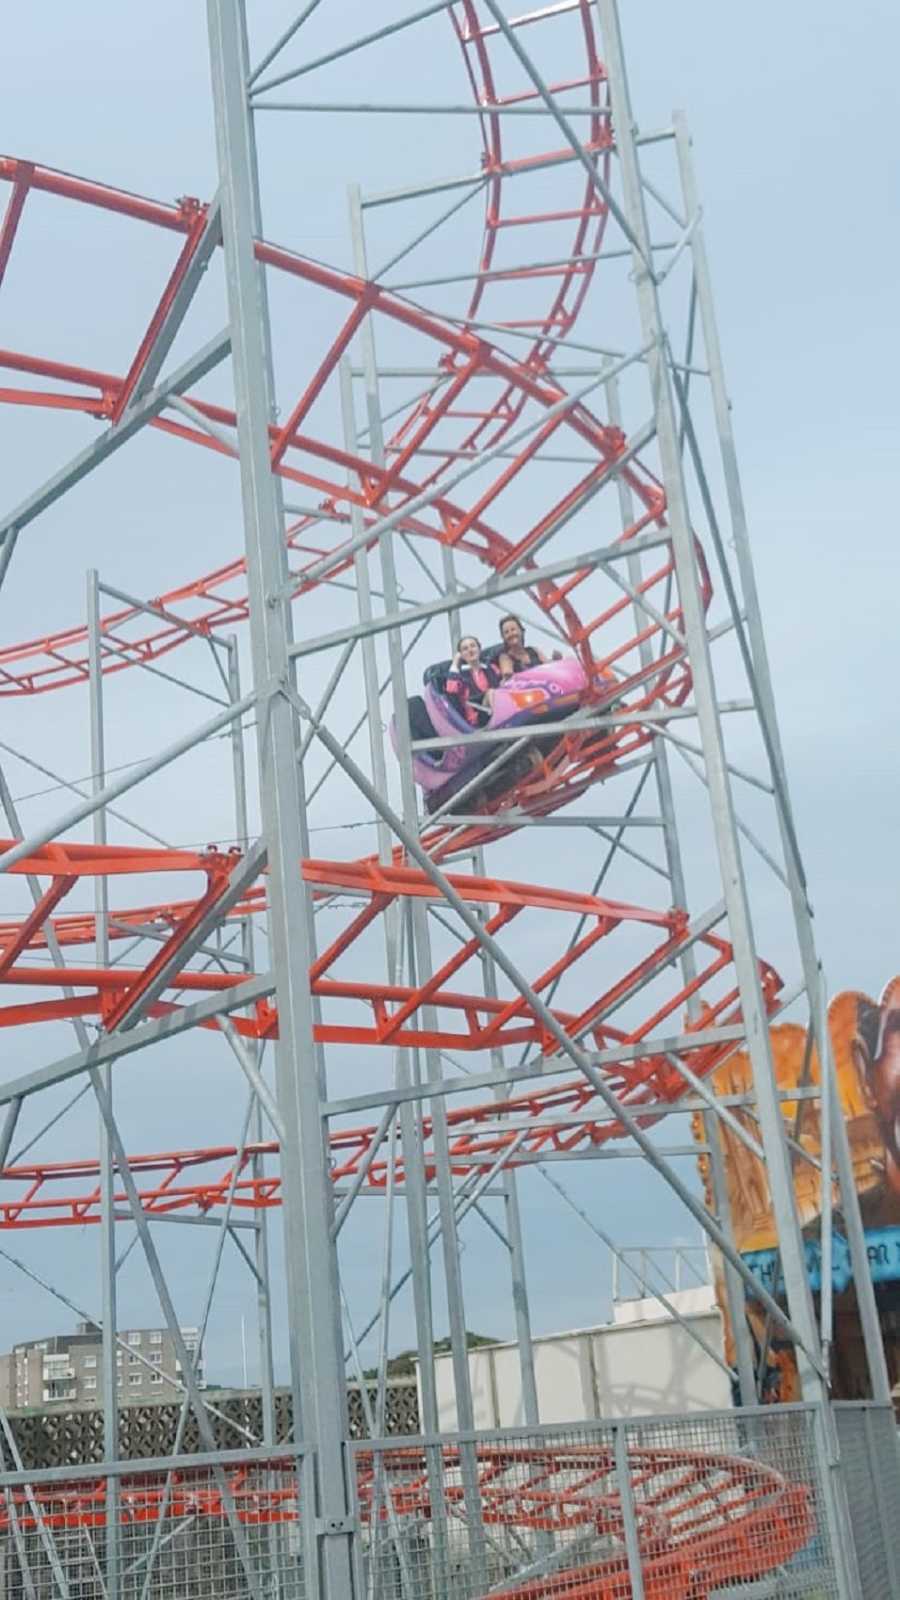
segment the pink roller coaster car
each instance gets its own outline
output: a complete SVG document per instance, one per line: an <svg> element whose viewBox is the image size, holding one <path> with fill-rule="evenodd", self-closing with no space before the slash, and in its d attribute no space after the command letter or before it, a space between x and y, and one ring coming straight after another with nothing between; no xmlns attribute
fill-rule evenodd
<svg viewBox="0 0 900 1600"><path fill-rule="evenodd" d="M498 755L500 746L468 738L473 730L442 687L451 663L439 663L426 673L423 696L410 698L410 724L413 740L427 738L432 733L441 738L461 734L460 744L435 750L414 750L412 762L414 779L425 792L425 809L432 813L447 802ZM566 716L579 708L588 688L588 679L582 664L573 657L541 664L515 674L494 691L493 711L485 730L532 725ZM498 775L498 782L512 783L515 775L512 759ZM396 751L397 743L395 721L391 721L391 736ZM477 804L477 791L466 796L466 804Z"/></svg>

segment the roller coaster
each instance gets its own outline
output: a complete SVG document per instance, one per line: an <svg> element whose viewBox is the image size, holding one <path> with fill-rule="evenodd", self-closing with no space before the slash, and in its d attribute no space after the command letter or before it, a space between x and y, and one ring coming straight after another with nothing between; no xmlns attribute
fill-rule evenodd
<svg viewBox="0 0 900 1600"><path fill-rule="evenodd" d="M514 22L539 34L565 12L577 21L582 57L549 90L583 92L591 111L582 144L588 175L570 147L517 147L519 122L504 114L540 101L534 86L503 98L495 68L501 33L479 0L461 0L447 10L479 117L485 229L466 314L452 320L381 284L257 239L255 258L280 280L317 295L333 328L327 351L286 416L270 426L271 469L318 500L286 529L295 604L353 575L353 519L376 541L386 525L412 549L448 551L480 566L495 595L520 568L537 572L527 596L533 614L580 668L585 687L575 712L524 768L511 762L486 791L470 790L464 820L440 812L422 823L421 846L496 941L533 924L553 951L528 977L533 992L549 1000L570 976L587 1003L552 1007L557 1027L585 1047L617 1101L651 1129L689 1092L689 1082L708 1079L742 1037L742 1016L731 945L715 931L722 911L692 921L684 908L651 909L581 892L474 873L459 864L532 820L548 818L636 762L693 691L662 484L640 457L643 444L565 390L552 370L593 282L611 212L591 176L610 182L616 144L590 0L551 6ZM122 1055L142 1045L141 1023L168 1018L219 1031L221 1018L203 1005L234 990L233 1033L257 1042L278 1038L278 1004L264 975L194 964L206 928L263 916L269 906L265 859L246 850L162 848L0 839L0 865L39 888L32 911L0 922L0 984L18 995L0 1010L0 1029L88 1018ZM297 862L315 904L348 906L342 929L322 946L310 971L318 1043L373 1050L430 1049L474 1056L516 1045L529 1053L511 1085L447 1107L450 1171L458 1179L597 1148L627 1133L587 1078L565 1079L558 1038L522 996L489 995L481 982L479 940L467 936L420 982L372 981L370 933L412 902L439 903L435 883L396 846L392 857ZM812 1494L751 1458L652 1448L629 1453L644 1569L644 1594L692 1600L781 1566L807 1544L816 1528ZM65 225L85 229L97 213L172 237L175 261L138 346L117 374L23 350L2 350L2 404L93 418L115 431L147 392L146 360L192 270L218 247L209 204L190 198L168 205L10 156L0 162L9 197L0 233L0 283L10 269L20 228L37 198L65 208ZM487 1531L545 1530L560 1538L560 1558L530 1580L501 1573L490 1593L519 1600L622 1600L631 1593L614 1462L605 1446L566 1450L478 1446L479 1493ZM440 379L395 422L381 463L316 429L316 404L367 319L387 342L398 329L425 350ZM243 557L101 618L100 670L108 676L151 664L248 618ZM280 1206L281 1177L256 1159L279 1154L278 1140L131 1155L128 1163L145 1214L190 1216ZM84 1226L101 1220L100 1162L93 1158L8 1164L2 1172L0 1231ZM595 565L566 556L549 569L539 554L603 486L622 491L625 514L608 550L651 559L651 570L597 601ZM36 697L86 684L90 676L87 628L77 625L0 649L0 698ZM329 1134L330 1174L337 1188L404 1181L403 1155L388 1154L385 1124L344 1118ZM432 1512L424 1455L413 1447L390 1457L388 1492L363 1457L358 1486L363 1519L428 1522ZM222 1518L221 1487L180 1470L165 1494L136 1478L120 1495L122 1520L153 1522L162 1515ZM147 425L179 442L232 458L235 412L184 391L181 410L151 405ZM6 1517L37 1528L100 1526L107 1514L100 1485L58 1487L44 1500L7 1501ZM506 530L503 496L552 443L566 466L524 530ZM98 960L96 915L64 908L99 876L111 886L108 943L150 941L145 964ZM297 1520L297 1490L287 1467L285 1486L248 1489L229 1477L229 1494L243 1524ZM512 179L555 169L552 205L524 216L511 207ZM529 264L529 241L550 225L570 229L556 266ZM759 964L765 1008L776 1015L782 986L776 971ZM425 1171L432 1178L439 1160L429 1116L422 1118ZM602 948L616 979L592 990L592 958ZM694 547L704 607L713 592L700 540ZM634 1020L644 989L665 978L665 990ZM584 1531L577 1563L565 1564L566 1545ZM692 951L694 975L676 975L679 958ZM65 972L45 959L52 943Z"/></svg>

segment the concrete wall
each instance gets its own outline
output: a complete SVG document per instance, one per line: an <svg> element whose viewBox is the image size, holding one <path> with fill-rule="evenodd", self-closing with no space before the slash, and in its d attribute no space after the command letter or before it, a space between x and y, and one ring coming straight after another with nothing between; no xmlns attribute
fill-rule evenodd
<svg viewBox="0 0 900 1600"><path fill-rule="evenodd" d="M546 1423L723 1408L732 1404L728 1377L685 1329L671 1319L655 1300L627 1302L617 1307L615 1323L542 1337L533 1341L541 1422ZM515 1345L497 1345L471 1352L469 1360L476 1426L485 1430L523 1425L518 1354ZM721 1356L723 1348L722 1320L709 1291L689 1291L671 1297L684 1321ZM436 1363L441 1428L453 1431L457 1426L451 1358L441 1355Z"/></svg>

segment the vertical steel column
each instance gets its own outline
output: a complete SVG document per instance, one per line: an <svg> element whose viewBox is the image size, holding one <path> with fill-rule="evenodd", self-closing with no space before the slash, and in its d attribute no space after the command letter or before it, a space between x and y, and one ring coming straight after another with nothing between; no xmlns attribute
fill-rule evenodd
<svg viewBox="0 0 900 1600"><path fill-rule="evenodd" d="M529 1426L538 1426L540 1421L530 1306L527 1283L524 1246L518 1190L518 1172L509 1166L502 1169L501 1182L503 1193L505 1228L509 1257L512 1299L521 1385L522 1421ZM485 995L492 1000L498 997L496 967L489 952L481 949L480 964ZM441 545L442 571L446 592L452 595L458 588L454 550ZM460 612L449 611L447 621L451 657L460 631ZM479 876L486 877L484 849L480 844L473 853L473 868ZM504 1070L504 1050L495 1046L490 1052L494 1070ZM503 1100L505 1090L499 1084L494 1092L496 1100ZM486 910L480 920L487 920Z"/></svg>
<svg viewBox="0 0 900 1600"><path fill-rule="evenodd" d="M733 806L680 455L664 325L654 277L644 263L653 260L616 1L598 0L625 211L637 243L632 252L636 294L644 341L649 347L647 365L654 405L672 545L687 646L693 672L695 705L708 779L711 810L760 1123L781 1250L789 1311L801 1341L797 1353L804 1393L812 1400L823 1401L828 1397L821 1375L821 1354L772 1059L767 1017L763 1005L753 931Z"/></svg>
<svg viewBox="0 0 900 1600"><path fill-rule="evenodd" d="M382 714L375 640L372 634L366 634L359 642L362 661L372 778L381 793L387 793L388 780L382 729ZM339 363L340 398L344 444L349 453L356 454L359 448L353 399L352 374L349 358L345 356ZM355 550L353 559L357 601L357 614L361 622L372 622L373 614L368 551L363 546ZM395 906L390 906L384 915L388 982L395 982L398 947L398 920ZM381 817L376 819L379 859L386 864L391 862L393 848L390 831ZM354 542L363 533L364 519L361 507L354 500L350 504L350 526ZM359 490L362 486L357 477L353 487Z"/></svg>
<svg viewBox="0 0 900 1600"><path fill-rule="evenodd" d="M450 1160L446 1102L441 1095L430 1102L435 1173L441 1229L441 1237L458 1429L469 1433L475 1425L468 1357L463 1286ZM403 822L411 832L418 834L418 816L409 745L408 708L401 635L397 627L387 633L392 694L397 728ZM377 465L384 465L384 444L373 328L370 315L360 326L371 454ZM470 1446L462 1446L460 1454L467 1524L479 1580L487 1577L476 1458ZM427 905L417 898L409 909L413 937L409 950L412 983L423 984L433 972ZM379 540L379 549L385 610L388 614L400 611L392 536ZM362 277L368 275L359 190L354 185L350 190L350 216L355 265ZM425 1049L427 1076L432 1079L440 1079L442 1068L437 1050ZM426 1025L434 1026L434 1009L425 1007Z"/></svg>
<svg viewBox="0 0 900 1600"><path fill-rule="evenodd" d="M326 1155L309 975L310 955L309 907L300 871L305 793L296 749L293 711L282 689L291 684L291 620L280 479L271 470L268 429L274 408L265 281L253 250L260 226L257 162L247 91L249 71L245 10L242 0L208 0L208 23L246 545L253 675L258 695L258 758L263 831L268 850L269 933L279 1015L279 1040L276 1047L276 1088L285 1134L281 1155L289 1335L296 1435L315 1456L316 1505L304 1504L308 1550L314 1536L315 1568L304 1575L313 1594L321 1585L327 1600L343 1600L354 1593L353 1527L346 1471L347 1410L335 1249L332 1242L333 1196Z"/></svg>
<svg viewBox="0 0 900 1600"><path fill-rule="evenodd" d="M816 954L811 914L802 867L795 853L796 836L789 810L787 779L754 569L728 394L691 149L691 140L684 112L675 111L673 121L683 199L689 223L693 221L690 246L696 293L710 382L712 402L755 679L754 688L776 766L776 807L791 901L804 972L811 1021L822 1065L831 1048L826 1029L823 1036L821 1017L827 1017L826 998ZM841 1181L841 1192L872 1394L879 1403L890 1404L891 1391L855 1185L848 1194ZM835 1118L832 1130L839 1164L842 1145L851 1171L843 1113Z"/></svg>
<svg viewBox="0 0 900 1600"><path fill-rule="evenodd" d="M426 1177L420 1128L414 1105L407 1101L400 1105L397 1118L404 1164L404 1192L411 1263L423 1430L427 1433L439 1432L434 1346ZM388 794L388 779L381 725L382 715L374 637L368 634L361 642L364 688L369 729L369 748L373 782L382 794ZM343 438L348 454L359 451L349 358L342 359L339 370ZM402 960L403 943L397 906L390 906L383 917L386 965L389 983L396 981ZM359 620L372 620L373 610L367 550L363 546L353 554ZM378 1396L386 1393L388 1349L387 1330L390 1300L389 1270L382 1278ZM433 1506L443 1507L443 1464L440 1450L428 1450L426 1460ZM392 1128L389 1132L390 1179L387 1205L385 1258L389 1263L393 1213L395 1142ZM411 1086L411 1051L400 1048L394 1052L394 1082L397 1087ZM383 818L377 817L379 860L391 862L394 842ZM362 508L351 502L350 512L351 530L354 540L363 530ZM443 1550L441 1515L435 1549ZM355 216L351 192L351 228ZM403 733L398 736L402 753Z"/></svg>
<svg viewBox="0 0 900 1600"><path fill-rule="evenodd" d="M820 1079L824 1075L823 1090L830 1096L832 1137L835 1163L841 1195L841 1204L848 1241L855 1291L869 1367L869 1374L875 1402L892 1407L891 1389L869 1261L862 1218L856 1189L853 1162L843 1109L840 1101L830 1033L826 1031L824 1043L824 1058L820 1060Z"/></svg>
<svg viewBox="0 0 900 1600"><path fill-rule="evenodd" d="M512 1298L520 1376L522 1407L522 1421L529 1426L537 1427L541 1421L535 1367L533 1338L518 1187L518 1173L515 1168L504 1166L501 1177L506 1237L509 1253ZM484 992L489 999L498 998L496 966L489 952L483 949L480 953ZM479 846L476 851L475 867L479 876L486 876L483 847ZM504 1066L504 1053L501 1047L491 1050L492 1065L501 1070ZM502 1100L505 1092L501 1084L494 1091L495 1099ZM484 914L479 920L488 920Z"/></svg>
<svg viewBox="0 0 900 1600"><path fill-rule="evenodd" d="M115 1167L107 1126L98 1112L101 1208L100 1237L102 1331L101 1348L101 1389L103 1405L104 1455L110 1462L119 1458L119 1434L117 1372L117 1303L114 1198ZM92 568L87 575L87 612L92 792L101 793L105 782L105 747L98 572ZM108 1600L118 1600L120 1577L119 1480L112 1474L106 1481L105 1513L107 1586ZM108 880L97 875L94 888L96 961L99 967L109 966ZM94 844L107 844L106 809L101 805L94 811L92 822ZM110 1064L98 1070L112 1105L112 1069Z"/></svg>
<svg viewBox="0 0 900 1600"><path fill-rule="evenodd" d="M407 1098L401 1103L398 1114L404 1170L404 1191L412 1277L423 1429L427 1433L437 1433L439 1429L435 1365L426 1186L418 1106ZM377 439L370 434L370 448L374 458L381 442L374 361L374 345L367 335L368 323L366 318L361 329L363 360L372 397L368 407L370 417L378 415ZM395 1084L399 1089L412 1085L412 1051L398 1049L395 1054ZM409 734L395 703L401 773L409 757ZM355 257L359 258L355 220L358 213L358 191L350 190L350 215ZM442 1466L431 1454L429 1460L433 1491L441 1492ZM365 602L364 592L358 589L358 605ZM351 449L359 448L354 434ZM391 674L393 684L394 662L392 657ZM386 769L382 768L385 783Z"/></svg>
<svg viewBox="0 0 900 1600"><path fill-rule="evenodd" d="M270 1261L267 1208L261 1207L254 1215L254 1262L256 1270L256 1297L263 1439L268 1445L275 1442L274 1376L271 1305ZM250 842L248 812L245 744L243 719L237 716L231 724L231 737L236 841L246 851ZM229 698L234 705L241 699L240 670L237 638L230 635L227 641L227 673ZM245 970L250 974L256 969L252 919L246 916L242 922L242 954ZM254 1116L254 1132L257 1143L262 1143L265 1136L262 1107L257 1100ZM265 1173L265 1158L257 1153L252 1159L253 1180L261 1180ZM259 1063L255 1041L248 1039L243 1043L258 1067Z"/></svg>
<svg viewBox="0 0 900 1600"><path fill-rule="evenodd" d="M686 908L688 901L675 809L668 755L664 739L658 735L652 741L654 775L662 818L667 866L674 906ZM754 1405L757 1399L753 1345L745 1311L745 1291L739 1275L729 1261L723 1257L722 1264L727 1304L735 1347L741 1404ZM711 1186L717 1219L730 1242L734 1245L734 1233L719 1120L711 1111L701 1113L709 1157ZM617 377L610 377L604 385L610 422L621 428L620 388ZM617 476L617 489L624 525L629 527L633 520L633 499L624 475ZM690 947L679 959L686 986L697 976L694 950ZM642 561L639 555L628 556L628 577L633 589L638 590L642 577ZM640 638L639 658L642 668L651 666L653 651L650 639ZM636 602L633 609L639 632L643 632L646 620ZM692 996L688 1003L688 1016L697 1016L698 999Z"/></svg>

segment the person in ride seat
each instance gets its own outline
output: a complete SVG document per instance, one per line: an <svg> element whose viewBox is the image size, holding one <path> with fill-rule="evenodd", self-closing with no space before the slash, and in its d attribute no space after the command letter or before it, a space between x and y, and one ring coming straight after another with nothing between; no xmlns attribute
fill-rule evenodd
<svg viewBox="0 0 900 1600"><path fill-rule="evenodd" d="M451 699L467 722L474 728L483 727L490 719L494 690L502 678L496 663L482 661L480 641L473 636L465 636L459 640L443 685L445 694Z"/></svg>
<svg viewBox="0 0 900 1600"><path fill-rule="evenodd" d="M537 648L526 644L524 626L520 618L513 613L501 618L499 629L502 642L502 647L497 663L501 679L509 678L516 673L541 664L546 664L550 658ZM551 659L558 660L563 659L559 651L554 651Z"/></svg>

